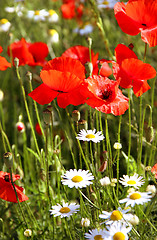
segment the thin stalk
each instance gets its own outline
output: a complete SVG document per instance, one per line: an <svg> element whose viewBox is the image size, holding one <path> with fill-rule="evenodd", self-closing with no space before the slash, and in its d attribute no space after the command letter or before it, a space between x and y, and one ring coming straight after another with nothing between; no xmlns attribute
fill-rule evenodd
<svg viewBox="0 0 157 240"><path fill-rule="evenodd" d="M119 188L119 159L120 151L118 148L117 153L117 197L118 199L118 194L119 190L118 192ZM118 141L120 144L120 133L121 129L122 115L120 115L119 119L118 134Z"/></svg>
<svg viewBox="0 0 157 240"><path fill-rule="evenodd" d="M100 210L100 208L98 207L87 198L86 195L83 194L81 190L78 189L79 191L82 195L91 205Z"/></svg>
<svg viewBox="0 0 157 240"><path fill-rule="evenodd" d="M129 159L130 158L131 146L131 99L130 101L131 95L131 89L128 89L129 104L128 114L129 116L129 137L128 150L128 161ZM127 174L129 174L129 163L130 165L129 160L128 162L127 165Z"/></svg>
<svg viewBox="0 0 157 240"><path fill-rule="evenodd" d="M138 208L144 216L149 224L150 224L153 229L157 232L157 230L154 226L150 221L146 215L143 211L139 205Z"/></svg>

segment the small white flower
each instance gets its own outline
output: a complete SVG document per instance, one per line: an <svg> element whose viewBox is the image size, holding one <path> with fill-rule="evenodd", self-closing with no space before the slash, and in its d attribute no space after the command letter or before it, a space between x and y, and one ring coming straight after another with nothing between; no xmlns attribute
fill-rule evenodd
<svg viewBox="0 0 157 240"><path fill-rule="evenodd" d="M2 90L0 88L0 102L2 102L4 98L4 94Z"/></svg>
<svg viewBox="0 0 157 240"><path fill-rule="evenodd" d="M89 227L90 223L90 220L87 218L82 218L81 221L81 225L84 227Z"/></svg>
<svg viewBox="0 0 157 240"><path fill-rule="evenodd" d="M105 177L101 179L100 180L101 185L104 186L110 185L111 182L110 181L109 177L105 176L107 177Z"/></svg>
<svg viewBox="0 0 157 240"><path fill-rule="evenodd" d="M132 227L120 222L114 222L112 225L108 226L106 226L106 227L108 231L105 231L105 235L107 240L128 240L128 233L131 231Z"/></svg>
<svg viewBox="0 0 157 240"><path fill-rule="evenodd" d="M30 229L26 229L24 232L24 236L29 237L32 235L32 230Z"/></svg>
<svg viewBox="0 0 157 240"><path fill-rule="evenodd" d="M34 20L35 21L45 21L47 16L48 16L48 12L44 9L40 10L33 11L35 10L29 10L27 13L27 17Z"/></svg>
<svg viewBox="0 0 157 240"><path fill-rule="evenodd" d="M111 183L117 183L117 178L111 178Z"/></svg>
<svg viewBox="0 0 157 240"><path fill-rule="evenodd" d="M128 218L128 222L132 224L134 226L138 225L139 223L139 219L137 215L132 215L131 213L132 217L131 215L129 220Z"/></svg>
<svg viewBox="0 0 157 240"><path fill-rule="evenodd" d="M118 0L96 0L98 8L100 9L109 8L114 8L114 5L118 2L120 1Z"/></svg>
<svg viewBox="0 0 157 240"><path fill-rule="evenodd" d="M2 32L6 32L10 29L11 25L11 23L6 19L4 18L0 20L0 31Z"/></svg>
<svg viewBox="0 0 157 240"><path fill-rule="evenodd" d="M128 197L119 201L121 203L125 203L126 201L126 207L130 205L132 206L130 207L134 207L136 203L137 204L143 204L151 200L150 198L153 196L150 195L150 191L149 193L145 192L137 192L139 191L131 193L127 196Z"/></svg>
<svg viewBox="0 0 157 240"><path fill-rule="evenodd" d="M119 221L123 222L128 221L128 220L131 216L131 214L127 214L128 211L129 213L130 209L122 210L119 206L118 210L113 210L112 212L102 211L103 214L100 214L99 217L103 219L106 219L106 221L100 224L106 223L104 224L108 225L114 223L115 221Z"/></svg>
<svg viewBox="0 0 157 240"><path fill-rule="evenodd" d="M61 181L63 185L68 185L68 187L73 188L73 187L78 188L82 188L87 186L93 183L90 181L94 179L94 177L90 172L89 174L89 170L84 170L78 169L80 170L73 169L75 170L69 169L71 170L67 171L66 172L62 177L63 179Z"/></svg>
<svg viewBox="0 0 157 240"><path fill-rule="evenodd" d="M59 41L59 36L58 32L54 29L49 29L49 33L48 31L50 38L50 42L53 43L58 43Z"/></svg>
<svg viewBox="0 0 157 240"><path fill-rule="evenodd" d="M122 144L118 142L115 142L113 146L116 150L121 149L122 148Z"/></svg>
<svg viewBox="0 0 157 240"><path fill-rule="evenodd" d="M129 177L128 175L123 175L123 178L120 178L119 182L126 187L129 187L127 186L132 187L137 188L137 189L143 185L144 183L143 177L140 176L139 178L138 174L135 173L134 175Z"/></svg>
<svg viewBox="0 0 157 240"><path fill-rule="evenodd" d="M103 136L101 131L98 131L96 134L96 129L92 130L87 130L83 129L82 131L81 129L77 137L76 138L80 140L87 141L92 141L96 143L99 142L104 139L104 136Z"/></svg>
<svg viewBox="0 0 157 240"><path fill-rule="evenodd" d="M48 17L48 21L51 22L57 22L59 18L57 13L52 9L51 8L48 12L48 16L46 17Z"/></svg>
<svg viewBox="0 0 157 240"><path fill-rule="evenodd" d="M75 27L74 32L79 34L82 35L86 35L92 32L93 32L93 26L90 24L86 24L81 28L76 28Z"/></svg>
<svg viewBox="0 0 157 240"><path fill-rule="evenodd" d="M101 230L93 229L88 231L90 232L89 233L85 233L85 238L91 240L102 240L106 239L105 236L104 230L100 229Z"/></svg>
<svg viewBox="0 0 157 240"><path fill-rule="evenodd" d="M54 217L60 216L61 218L66 217L68 217L72 215L72 214L78 212L76 211L80 211L77 209L81 206L80 205L76 205L76 203L69 203L71 204L65 203L63 201L63 206L62 206L59 204L58 204L54 206L52 206L52 211L50 208L49 212L50 210L50 215L54 215Z"/></svg>

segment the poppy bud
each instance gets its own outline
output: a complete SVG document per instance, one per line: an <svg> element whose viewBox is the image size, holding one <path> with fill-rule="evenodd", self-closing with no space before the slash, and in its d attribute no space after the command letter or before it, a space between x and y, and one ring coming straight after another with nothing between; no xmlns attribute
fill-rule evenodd
<svg viewBox="0 0 157 240"><path fill-rule="evenodd" d="M32 81L32 74L29 70L26 74L26 76L27 76L29 81Z"/></svg>
<svg viewBox="0 0 157 240"><path fill-rule="evenodd" d="M81 120L78 122L79 130L85 129L86 131L88 127L87 125L87 121L85 120Z"/></svg>
<svg viewBox="0 0 157 240"><path fill-rule="evenodd" d="M147 127L149 126L147 126L145 130L146 138L147 142L151 142L150 143L153 141L154 137L155 133L154 135L154 130L152 126Z"/></svg>
<svg viewBox="0 0 157 240"><path fill-rule="evenodd" d="M133 50L134 46L131 42L128 46L129 49Z"/></svg>
<svg viewBox="0 0 157 240"><path fill-rule="evenodd" d="M75 122L78 122L80 119L80 112L78 110L74 110L72 113L72 117Z"/></svg>
<svg viewBox="0 0 157 240"><path fill-rule="evenodd" d="M25 126L23 122L17 122L16 125L17 130L22 133L23 132L25 131Z"/></svg>
<svg viewBox="0 0 157 240"><path fill-rule="evenodd" d="M3 154L4 161L7 167L10 168L13 166L13 157L11 152L8 152Z"/></svg>
<svg viewBox="0 0 157 240"><path fill-rule="evenodd" d="M86 62L85 64L86 74L87 76L85 77L88 77L92 75L93 69L93 64L90 62Z"/></svg>
<svg viewBox="0 0 157 240"><path fill-rule="evenodd" d="M50 111L47 109L46 108L43 112L43 118L44 122L46 125L50 125L52 117L52 115L51 111Z"/></svg>
<svg viewBox="0 0 157 240"><path fill-rule="evenodd" d="M17 57L13 59L15 60L14 61L16 68L18 68L19 64L19 59Z"/></svg>

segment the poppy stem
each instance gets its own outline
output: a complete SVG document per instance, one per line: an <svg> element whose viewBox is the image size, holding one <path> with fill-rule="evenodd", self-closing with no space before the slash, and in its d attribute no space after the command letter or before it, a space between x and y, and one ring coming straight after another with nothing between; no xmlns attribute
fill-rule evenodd
<svg viewBox="0 0 157 240"><path fill-rule="evenodd" d="M87 198L86 195L84 195L80 189L78 189L79 191L82 195L91 205L100 210L100 208L98 207Z"/></svg>
<svg viewBox="0 0 157 240"><path fill-rule="evenodd" d="M147 47L147 43L145 43L145 49L144 54L143 61L144 63L146 59Z"/></svg>
<svg viewBox="0 0 157 240"><path fill-rule="evenodd" d="M9 169L10 173L11 180L12 186L13 186L17 201L20 211L22 215L24 221L27 228L29 228L28 225L28 223L27 222L24 214L21 206L19 200L16 189L14 185L12 174L12 172L11 168Z"/></svg>

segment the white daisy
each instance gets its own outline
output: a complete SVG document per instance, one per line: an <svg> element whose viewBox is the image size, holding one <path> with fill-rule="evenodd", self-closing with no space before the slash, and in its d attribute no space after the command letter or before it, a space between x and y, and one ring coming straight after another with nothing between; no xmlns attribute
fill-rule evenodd
<svg viewBox="0 0 157 240"><path fill-rule="evenodd" d="M74 33L77 33L81 35L86 35L91 33L92 31L93 33L93 26L90 24L85 24L84 26L80 28L76 28L74 29Z"/></svg>
<svg viewBox="0 0 157 240"><path fill-rule="evenodd" d="M144 183L143 177L140 176L139 178L138 174L135 173L134 175L129 177L128 175L123 175L123 178L120 178L119 182L126 187L129 187L127 186L132 187L137 188L137 189L143 185Z"/></svg>
<svg viewBox="0 0 157 240"><path fill-rule="evenodd" d="M114 149L118 150L122 148L122 144L118 142L115 142L113 146L114 148Z"/></svg>
<svg viewBox="0 0 157 240"><path fill-rule="evenodd" d="M50 38L50 42L53 43L58 43L59 41L59 36L58 32L54 29L49 29L48 33L49 33Z"/></svg>
<svg viewBox="0 0 157 240"><path fill-rule="evenodd" d="M0 20L0 31L3 32L7 32L11 26L11 23L6 19L4 18Z"/></svg>
<svg viewBox="0 0 157 240"><path fill-rule="evenodd" d="M120 1L118 0L97 0L96 3L97 1L97 5L99 9L110 8L114 8L114 5L118 2Z"/></svg>
<svg viewBox="0 0 157 240"><path fill-rule="evenodd" d="M62 177L63 179L61 181L63 185L68 185L68 187L73 188L73 187L78 188L86 187L87 186L93 183L90 181L94 179L94 177L90 172L89 174L89 170L85 171L85 170L78 169L80 170L73 169L75 170L69 169L71 170L67 171L66 172Z"/></svg>
<svg viewBox="0 0 157 240"><path fill-rule="evenodd" d="M132 227L120 222L115 222L111 225L106 227L108 231L105 231L105 235L107 240L128 240L128 233L131 231Z"/></svg>
<svg viewBox="0 0 157 240"><path fill-rule="evenodd" d="M81 129L77 137L76 138L80 140L87 141L92 141L96 143L99 142L104 139L104 136L103 136L101 131L98 131L96 134L96 129L92 130L87 130L83 129L82 131Z"/></svg>
<svg viewBox="0 0 157 240"><path fill-rule="evenodd" d="M134 207L136 203L137 204L142 204L147 202L151 200L150 198L153 196L149 194L152 194L149 192L140 192L136 191L136 192L131 193L127 196L128 197L119 201L121 203L125 203L126 201L126 207L130 205L132 206L130 207Z"/></svg>
<svg viewBox="0 0 157 240"><path fill-rule="evenodd" d="M27 13L27 17L34 20L35 21L45 21L46 20L45 16L46 18L48 16L48 12L44 9L40 10L33 11L35 10L29 10Z"/></svg>
<svg viewBox="0 0 157 240"><path fill-rule="evenodd" d="M89 230L89 233L85 233L85 238L91 240L105 240L106 239L105 236L104 230L100 229L99 231L96 229L91 229L93 230Z"/></svg>
<svg viewBox="0 0 157 240"><path fill-rule="evenodd" d="M65 203L63 201L63 206L62 206L59 204L58 204L54 206L52 206L52 211L50 208L49 212L50 210L50 215L54 215L54 217L60 216L61 218L66 217L68 217L72 215L72 214L78 212L76 211L80 211L77 209L81 206L79 205L74 204L76 203L69 203L71 204Z"/></svg>
<svg viewBox="0 0 157 240"><path fill-rule="evenodd" d="M52 9L51 8L48 12L48 16L46 17L48 17L48 21L51 22L57 22L59 19L59 17L57 13Z"/></svg>
<svg viewBox="0 0 157 240"><path fill-rule="evenodd" d="M126 213L130 211L130 209L122 210L119 206L118 210L113 210L112 212L102 211L103 214L100 214L99 217L103 219L105 219L108 221L102 222L108 225L109 224L111 224L115 222L115 221L119 221L123 222L128 221L128 220L132 215L133 214L128 214Z"/></svg>

